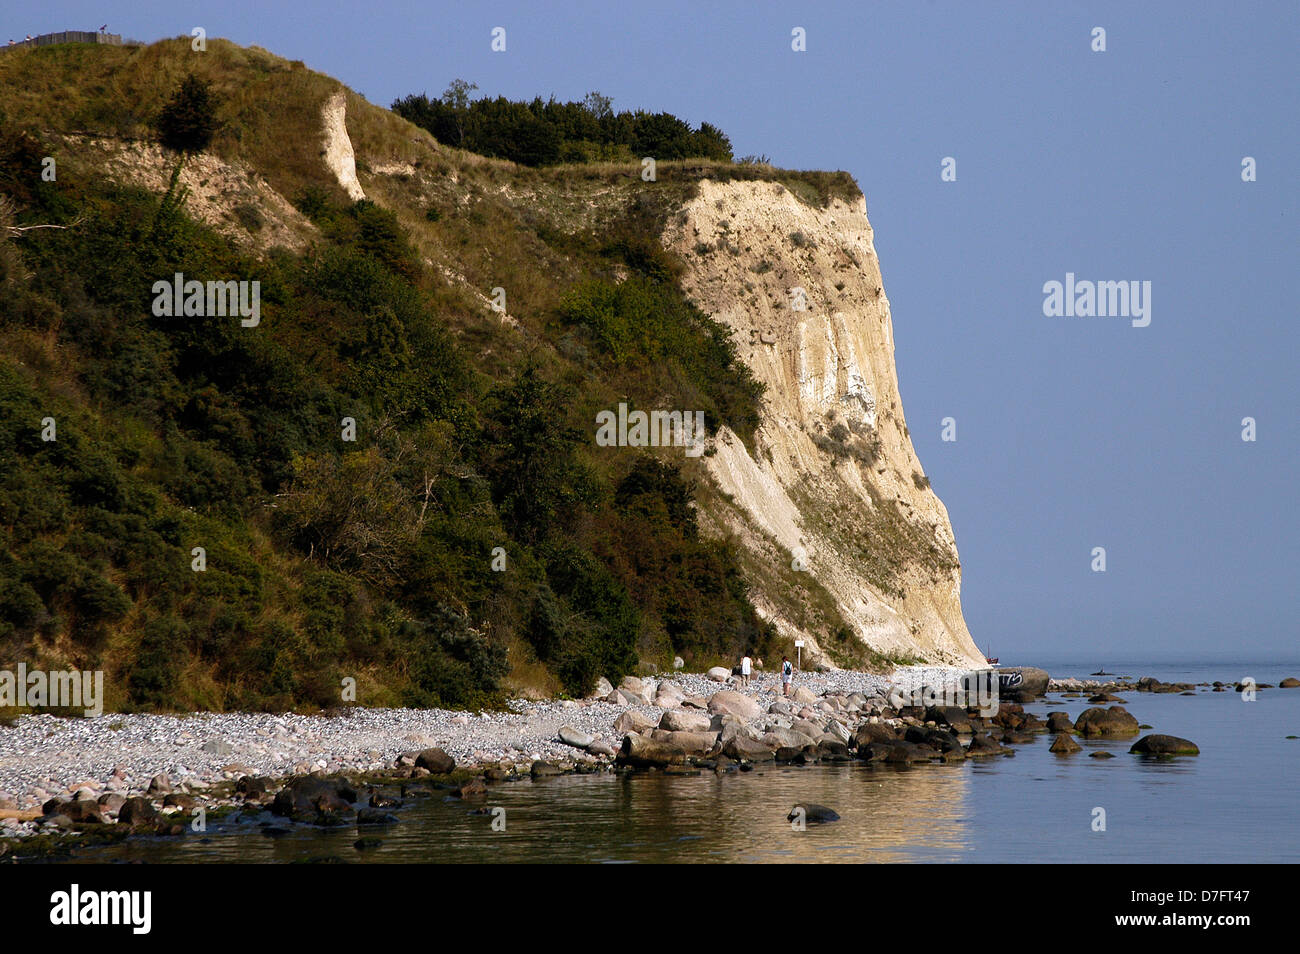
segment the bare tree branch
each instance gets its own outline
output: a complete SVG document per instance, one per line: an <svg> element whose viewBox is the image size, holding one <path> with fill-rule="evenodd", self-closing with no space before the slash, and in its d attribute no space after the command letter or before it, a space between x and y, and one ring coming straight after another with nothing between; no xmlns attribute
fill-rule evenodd
<svg viewBox="0 0 1300 954"><path fill-rule="evenodd" d="M81 224L83 219L79 217L67 225L42 224L27 226L13 226L7 225L3 227L8 237L19 238L23 237L27 232L40 229L49 229L62 230L74 228Z"/></svg>
<svg viewBox="0 0 1300 954"><path fill-rule="evenodd" d="M68 225L42 224L23 226L12 225L13 220L19 209L16 203L8 196L0 195L0 235L4 238L21 238L28 232L40 229L52 229L61 230L73 228L81 224L84 219L80 216Z"/></svg>

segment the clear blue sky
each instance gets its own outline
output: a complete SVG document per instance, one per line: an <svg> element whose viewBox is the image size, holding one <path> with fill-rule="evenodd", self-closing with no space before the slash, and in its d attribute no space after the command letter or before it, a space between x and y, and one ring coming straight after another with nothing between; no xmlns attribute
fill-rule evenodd
<svg viewBox="0 0 1300 954"><path fill-rule="evenodd" d="M0 37L100 26L144 41L188 33L192 27L301 60L384 105L409 92L439 93L457 76L477 83L484 95L580 97L593 88L613 97L616 108L647 107L717 124L730 135L737 154L769 154L780 166L850 170L866 193L892 311L903 405L921 461L950 512L964 568L963 598L970 631L1004 659L1297 659L1300 516L1295 497L1298 436L1297 197L1300 7L1293 3L680 3L466 3L48 2L0 12ZM1068 272L1081 279L1151 281L1152 321L1141 329L1120 318L1045 318L1042 286ZM507 52L490 52L491 29L506 27ZM940 420L957 419L958 441L940 441ZM957 182L940 182L940 161L957 159ZM1241 441L1241 418L1258 420L1258 441ZM1095 546L1107 548L1107 573L1089 569ZM789 49L794 26L807 30L807 53ZM1258 182L1242 183L1244 156L1257 160ZM1107 52L1091 51L1091 30L1106 29Z"/></svg>

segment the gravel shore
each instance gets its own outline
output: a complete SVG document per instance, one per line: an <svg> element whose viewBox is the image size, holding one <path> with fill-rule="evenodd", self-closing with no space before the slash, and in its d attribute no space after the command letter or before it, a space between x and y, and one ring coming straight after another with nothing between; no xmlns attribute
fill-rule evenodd
<svg viewBox="0 0 1300 954"><path fill-rule="evenodd" d="M62 718L44 714L21 716L13 726L0 729L0 809L9 813L37 811L46 800L85 788L94 793L114 792L129 796L144 793L156 775L165 775L173 786L195 792L245 774L278 777L307 774L375 772L390 766L401 752L439 746L461 763L531 762L540 759L597 762L597 757L557 741L556 732L565 725L617 747L622 739L613 722L631 708L657 721L664 710L654 705L622 706L599 700L540 702L515 701L508 712L474 713L432 709L350 709L340 716L249 713L198 713L184 716L107 714L92 718ZM926 683L941 684L958 670L936 667L905 667L885 676L843 670L798 674L794 683L820 695L826 691L880 694L893 685L907 692ZM706 697L724 686L702 674L677 673L663 676L689 695ZM757 674L745 694L767 702L781 692L776 674ZM0 821L0 834L15 834L24 823L12 817Z"/></svg>

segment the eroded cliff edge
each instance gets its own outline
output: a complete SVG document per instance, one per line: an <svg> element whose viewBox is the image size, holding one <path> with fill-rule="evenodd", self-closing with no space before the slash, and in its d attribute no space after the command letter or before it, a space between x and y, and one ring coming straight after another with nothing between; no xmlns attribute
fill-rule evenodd
<svg viewBox="0 0 1300 954"><path fill-rule="evenodd" d="M931 489L911 443L899 395L889 301L883 286L864 197L850 203L833 198L823 210L801 201L779 182L704 182L696 194L669 222L662 240L687 263L683 287L698 306L731 329L738 350L768 391L764 418L750 448L724 428L705 462L721 493L708 507L720 530L734 534L744 551L756 605L783 633L804 639L815 660L856 659L850 642L859 640L874 657L979 666L984 663L963 619L960 601L960 564L947 510Z"/></svg>

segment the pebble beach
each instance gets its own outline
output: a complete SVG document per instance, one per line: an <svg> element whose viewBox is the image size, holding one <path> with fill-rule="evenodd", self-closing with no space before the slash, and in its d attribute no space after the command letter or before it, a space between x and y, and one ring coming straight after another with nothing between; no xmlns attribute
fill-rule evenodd
<svg viewBox="0 0 1300 954"><path fill-rule="evenodd" d="M9 728L0 728L0 814L0 834L12 836L35 832L34 815L48 799L114 793L129 797L146 793L160 774L174 790L196 793L246 775L281 779L314 773L349 774L376 772L391 766L401 753L438 746L464 766L556 760L597 764L613 760L559 741L558 731L565 726L617 750L623 735L614 723L630 709L657 723L665 707L630 699L624 705L605 698L537 702L514 700L504 712L464 712L436 709L344 709L337 715L245 713L198 713L185 715L111 714L85 718L66 718L43 714L21 716ZM845 670L797 674L794 686L816 695L857 692L877 697L894 688L907 692L926 684L940 685L960 670L918 666L900 668L888 676ZM667 684L687 696L706 698L724 686L702 673L675 673L645 682ZM760 672L746 688L727 685L767 706L782 693L777 675Z"/></svg>

